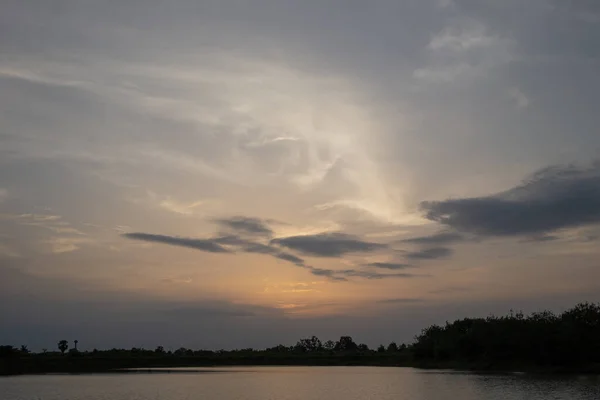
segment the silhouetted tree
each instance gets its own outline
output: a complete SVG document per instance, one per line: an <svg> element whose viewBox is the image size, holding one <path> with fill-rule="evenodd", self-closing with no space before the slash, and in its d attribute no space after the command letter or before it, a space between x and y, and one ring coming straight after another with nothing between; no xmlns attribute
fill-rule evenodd
<svg viewBox="0 0 600 400"><path fill-rule="evenodd" d="M358 350L362 352L368 352L369 350L368 345L367 345L363 343L358 345Z"/></svg>
<svg viewBox="0 0 600 400"><path fill-rule="evenodd" d="M328 351L334 350L336 345L332 340L328 340L323 344L323 348Z"/></svg>
<svg viewBox="0 0 600 400"><path fill-rule="evenodd" d="M280 353L285 353L289 351L289 348L286 346L279 344L281 345L274 346L276 347L268 348L266 350L267 352Z"/></svg>
<svg viewBox="0 0 600 400"><path fill-rule="evenodd" d="M335 346L335 350L344 351L354 351L358 348L356 344L350 336L342 336L336 344Z"/></svg>
<svg viewBox="0 0 600 400"><path fill-rule="evenodd" d="M164 347L162 346L157 346L154 352L158 354L164 354L165 352Z"/></svg>
<svg viewBox="0 0 600 400"><path fill-rule="evenodd" d="M387 348L387 352L396 352L398 351L398 347L396 343L395 342L391 342L388 346Z"/></svg>
<svg viewBox="0 0 600 400"><path fill-rule="evenodd" d="M78 351L77 344L78 346L78 340L74 340L74 350L77 351Z"/></svg>
<svg viewBox="0 0 600 400"><path fill-rule="evenodd" d="M19 350L15 349L12 345L1 345L0 348L0 358L4 358L13 357L17 355Z"/></svg>
<svg viewBox="0 0 600 400"><path fill-rule="evenodd" d="M383 344L382 344L378 346L377 351L377 352L381 353L385 352L385 348Z"/></svg>
<svg viewBox="0 0 600 400"><path fill-rule="evenodd" d="M188 349L184 347L181 347L174 352L174 355L181 357L182 356L188 356L193 355L193 350ZM252 349L249 350L252 351Z"/></svg>
<svg viewBox="0 0 600 400"><path fill-rule="evenodd" d="M297 342L296 346L295 346L294 350L298 352L313 352L322 350L323 347L321 341L315 336L310 337L312 338L302 339Z"/></svg>
<svg viewBox="0 0 600 400"><path fill-rule="evenodd" d="M69 348L68 341L66 340L62 340L58 342L58 349L60 350L63 355L68 348Z"/></svg>
<svg viewBox="0 0 600 400"><path fill-rule="evenodd" d="M21 353L24 354L29 354L30 352L30 351L26 345L21 345L20 350Z"/></svg>

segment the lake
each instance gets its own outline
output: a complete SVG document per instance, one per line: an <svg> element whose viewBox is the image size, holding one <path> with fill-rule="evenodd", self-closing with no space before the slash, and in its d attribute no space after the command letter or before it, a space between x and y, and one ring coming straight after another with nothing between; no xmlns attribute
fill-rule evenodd
<svg viewBox="0 0 600 400"><path fill-rule="evenodd" d="M600 377L538 378L521 375L484 375L445 371L427 371L405 368L361 367L233 367L206 369L179 369L172 373L157 372L146 373L70 375L49 375L0 377L0 399L5 400L182 400L208 399L229 400L315 400L319 399L336 400L374 399L383 400L546 400L600 400Z"/></svg>

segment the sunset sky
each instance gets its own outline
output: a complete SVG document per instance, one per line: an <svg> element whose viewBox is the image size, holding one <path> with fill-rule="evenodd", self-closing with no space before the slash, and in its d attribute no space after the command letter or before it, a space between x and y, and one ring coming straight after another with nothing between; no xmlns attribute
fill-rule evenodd
<svg viewBox="0 0 600 400"><path fill-rule="evenodd" d="M548 308L560 311L580 301L600 301L600 4L594 0L384 0L366 1L266 0L130 0L108 1L64 0L3 0L0 17L0 344L27 345L34 349L54 348L58 339L79 340L80 347L238 348L290 344L310 334L331 340L345 334L368 344L407 342L425 326L455 318Z"/></svg>

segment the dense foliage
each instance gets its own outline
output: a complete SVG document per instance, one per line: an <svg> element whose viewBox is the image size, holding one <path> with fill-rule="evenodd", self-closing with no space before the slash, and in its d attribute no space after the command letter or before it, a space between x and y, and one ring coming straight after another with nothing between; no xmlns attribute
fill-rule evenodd
<svg viewBox="0 0 600 400"><path fill-rule="evenodd" d="M507 316L456 320L443 326L434 325L423 330L411 347L415 360L454 361L486 363L497 365L574 366L600 363L600 304L582 303L558 315L548 311L536 312L526 316L522 313L511 313Z"/></svg>
<svg viewBox="0 0 600 400"><path fill-rule="evenodd" d="M600 363L600 305L583 303L558 315L548 311L538 312L526 316L522 313L511 313L507 316L456 320L443 326L434 325L423 330L410 345L391 343L387 346L381 345L374 351L365 344L358 344L349 336L343 336L335 342L330 340L323 342L315 336L299 340L294 346L280 345L266 349L256 350L251 348L231 350L196 350L181 348L174 350L166 350L161 346L151 350L141 348L82 351L77 350L77 340L70 350L67 340L60 340L57 344L57 351L33 353L26 347L0 346L0 374L59 372L98 372L129 368L167 368L189 366L246 365L382 365L447 367L501 369L526 367L531 368L546 367L571 371L598 371Z"/></svg>

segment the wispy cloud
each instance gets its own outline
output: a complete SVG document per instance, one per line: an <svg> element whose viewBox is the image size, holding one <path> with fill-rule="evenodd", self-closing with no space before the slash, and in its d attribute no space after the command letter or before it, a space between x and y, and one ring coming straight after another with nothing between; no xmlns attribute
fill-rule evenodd
<svg viewBox="0 0 600 400"><path fill-rule="evenodd" d="M298 251L307 255L322 257L339 257L345 254L352 253L361 253L372 252L386 248L386 245L372 242L364 241L354 236L337 232L335 233L324 233L313 235L292 236L288 237L273 239L271 243Z"/></svg>
<svg viewBox="0 0 600 400"><path fill-rule="evenodd" d="M139 240L148 242L161 243L170 245L190 248L213 253L229 253L230 251L223 247L214 239L199 239L176 237L164 235L134 232L122 234L124 237L135 240Z"/></svg>
<svg viewBox="0 0 600 400"><path fill-rule="evenodd" d="M426 277L427 275L420 274L398 273L391 273L383 274L378 272L361 270L343 270L338 273L343 276L352 277L360 277L373 280L385 279L396 278L407 278Z"/></svg>
<svg viewBox="0 0 600 400"><path fill-rule="evenodd" d="M21 255L18 251L14 249L10 246L6 244L0 243L0 256L4 256L14 258L20 257Z"/></svg>
<svg viewBox="0 0 600 400"><path fill-rule="evenodd" d="M464 241L465 237L457 233L451 232L443 232L427 236L416 237L402 240L401 242L408 243L426 245L438 245L449 244Z"/></svg>
<svg viewBox="0 0 600 400"><path fill-rule="evenodd" d="M131 239L183 247L214 253L251 253L268 255L287 262L304 269L316 276L325 277L333 281L346 281L350 278L362 278L372 280L396 278L411 278L424 275L419 275L404 273L392 273L384 274L373 271L354 269L331 269L314 267L306 263L304 259L296 255L283 251L278 247L233 235L219 236L203 239L184 238L164 235L141 233L124 233L124 237ZM383 263L373 263L368 265L372 267L393 270L402 269L408 267L401 264ZM356 244L351 241L353 252ZM346 249L339 254L346 254ZM331 252L322 253L318 254L331 254Z"/></svg>
<svg viewBox="0 0 600 400"><path fill-rule="evenodd" d="M428 64L413 71L413 77L421 82L434 83L446 83L454 81L463 76L480 74L486 70L511 59L508 40L488 33L486 26L479 21L464 18L448 26L432 37L426 48L428 57Z"/></svg>
<svg viewBox="0 0 600 400"><path fill-rule="evenodd" d="M80 249L82 244L86 244L93 243L93 240L89 238L73 237L54 237L44 241L47 245L48 243L51 247L51 252L55 254L66 253L72 252Z"/></svg>
<svg viewBox="0 0 600 400"><path fill-rule="evenodd" d="M85 235L85 233L78 229L73 227L70 223L64 220L61 215L45 214L25 213L23 214L0 214L0 220L4 220L13 221L19 225L43 228L58 234L73 235Z"/></svg>
<svg viewBox="0 0 600 400"><path fill-rule="evenodd" d="M235 216L228 218L216 219L215 222L224 227L235 231L247 234L267 236L272 236L273 232L266 222L260 219L256 218L241 216Z"/></svg>
<svg viewBox="0 0 600 400"><path fill-rule="evenodd" d="M513 99L517 107L521 109L527 108L530 104L530 100L519 88L515 87L508 89L508 95L509 95L511 99Z"/></svg>
<svg viewBox="0 0 600 400"><path fill-rule="evenodd" d="M443 258L450 256L452 254L452 250L448 248L442 247L433 247L431 248L427 248L420 250L406 253L405 256L410 259L419 260L431 260Z"/></svg>
<svg viewBox="0 0 600 400"><path fill-rule="evenodd" d="M447 28L433 37L427 46L428 49L435 51L466 52L475 49L489 47L494 45L496 38L486 34L485 29L482 25L471 22L469 26L460 25Z"/></svg>
<svg viewBox="0 0 600 400"><path fill-rule="evenodd" d="M375 262L367 264L367 266L377 268L391 270L400 270L404 269L413 268L414 266L410 264L402 263L380 262Z"/></svg>
<svg viewBox="0 0 600 400"><path fill-rule="evenodd" d="M182 203L170 198L164 200L159 203L160 207L172 212L179 214L186 215L190 215L194 214L197 208L201 207L205 203L202 201L197 201L189 203Z"/></svg>

